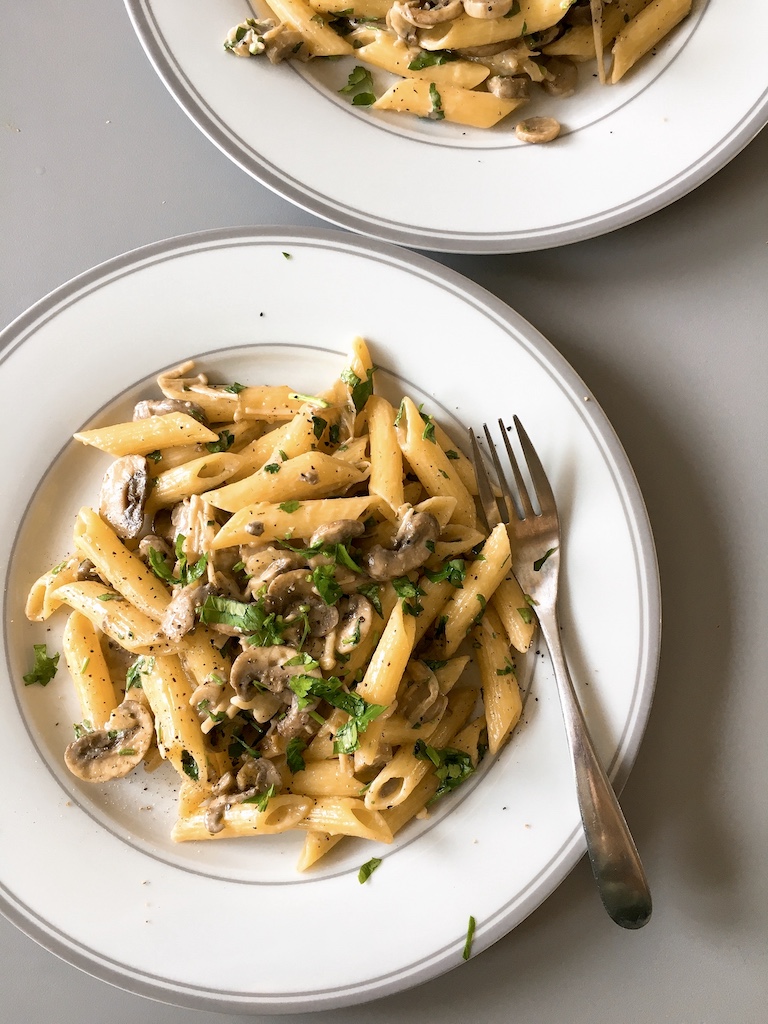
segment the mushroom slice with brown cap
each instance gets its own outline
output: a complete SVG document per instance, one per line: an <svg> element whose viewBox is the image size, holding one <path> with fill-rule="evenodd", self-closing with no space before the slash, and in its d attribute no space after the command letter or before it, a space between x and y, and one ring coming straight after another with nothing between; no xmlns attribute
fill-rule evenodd
<svg viewBox="0 0 768 1024"><path fill-rule="evenodd" d="M327 604L314 588L311 573L305 568L282 573L273 579L267 590L267 599L270 610L279 611L288 622L306 613L310 635L314 637L324 637L338 624L339 612L334 606Z"/></svg>
<svg viewBox="0 0 768 1024"><path fill-rule="evenodd" d="M261 688L277 695L289 687L291 678L295 675L310 675L322 679L321 673L316 669L308 669L296 648L277 645L269 647L250 647L236 658L232 665L230 676L230 682L240 701L248 702Z"/></svg>
<svg viewBox="0 0 768 1024"><path fill-rule="evenodd" d="M486 80L485 84L488 91L499 98L508 99L528 99L530 94L529 79L522 76L491 76Z"/></svg>
<svg viewBox="0 0 768 1024"><path fill-rule="evenodd" d="M65 749L64 760L70 772L84 781L100 783L127 775L139 764L146 754L153 740L153 721L150 712L141 704L132 700L124 700L112 713L104 729L87 733L74 741Z"/></svg>
<svg viewBox="0 0 768 1024"><path fill-rule="evenodd" d="M340 621L340 627L337 634L335 648L338 653L343 654L351 653L366 639L372 627L374 612L373 604L362 594L351 594L346 602L346 607L342 613Z"/></svg>
<svg viewBox="0 0 768 1024"><path fill-rule="evenodd" d="M463 0L463 8L467 15L474 18L493 20L501 18L508 14L512 8L513 4L513 0Z"/></svg>
<svg viewBox="0 0 768 1024"><path fill-rule="evenodd" d="M406 514L395 538L395 547L389 550L378 544L371 548L365 559L366 570L374 580L381 581L404 575L424 564L431 555L434 543L439 537L440 527L436 518L429 513L410 510Z"/></svg>
<svg viewBox="0 0 768 1024"><path fill-rule="evenodd" d="M177 412L189 415L201 421L205 420L202 408L198 405L192 402L166 398L159 400L142 400L135 405L133 415L133 421L160 415L166 415Z"/></svg>
<svg viewBox="0 0 768 1024"><path fill-rule="evenodd" d="M101 516L121 538L136 538L140 533L143 527L145 506L149 491L149 473L146 459L139 455L128 455L115 460L106 472L101 486L99 511Z"/></svg>
<svg viewBox="0 0 768 1024"><path fill-rule="evenodd" d="M248 757L236 775L228 771L213 787L214 795L206 810L204 819L207 830L212 834L220 832L224 826L224 811L234 804L243 802L268 793L272 789L274 793L282 789L282 778L279 771L271 761L266 758L254 758Z"/></svg>
<svg viewBox="0 0 768 1024"><path fill-rule="evenodd" d="M309 547L312 548L319 544L330 545L346 542L362 535L365 531L365 525L357 520L349 519L340 519L318 526L310 538Z"/></svg>
<svg viewBox="0 0 768 1024"><path fill-rule="evenodd" d="M403 18L408 22L418 28L429 28L441 23L456 19L463 11L462 0L408 0L399 4Z"/></svg>
<svg viewBox="0 0 768 1024"><path fill-rule="evenodd" d="M559 122L552 117L530 117L518 123L515 130L516 136L520 141L534 144L552 141L559 135L561 127Z"/></svg>

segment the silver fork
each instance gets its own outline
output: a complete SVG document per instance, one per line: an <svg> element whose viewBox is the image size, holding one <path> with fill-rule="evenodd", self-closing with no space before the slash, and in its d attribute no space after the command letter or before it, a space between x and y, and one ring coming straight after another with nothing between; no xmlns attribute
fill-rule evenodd
<svg viewBox="0 0 768 1024"><path fill-rule="evenodd" d="M502 501L496 499L475 435L469 431L481 502L490 530L502 522L506 525L512 548L512 568L520 586L533 602L541 630L550 652L574 769L578 800L592 869L605 909L614 921L624 928L637 929L646 924L651 914L652 904L648 883L633 840L613 789L595 751L569 672L562 648L557 610L557 599L561 546L560 526L554 495L537 454L518 419L513 417L540 511L535 512L503 421L499 423L520 505L513 498L487 424L483 428L502 494Z"/></svg>

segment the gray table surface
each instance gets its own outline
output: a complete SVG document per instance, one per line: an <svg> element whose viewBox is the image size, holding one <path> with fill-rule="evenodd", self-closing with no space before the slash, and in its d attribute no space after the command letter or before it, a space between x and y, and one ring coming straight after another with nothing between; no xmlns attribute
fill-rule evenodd
<svg viewBox="0 0 768 1024"><path fill-rule="evenodd" d="M508 302L547 336L582 375L606 409L635 468L655 531L664 593L663 650L655 704L640 755L624 792L623 805L646 864L655 897L654 920L640 933L622 933L602 913L586 862L517 930L458 970L415 990L357 1008L317 1014L315 1022L439 1024L462 1021L570 1024L629 1021L633 1024L761 1024L768 1019L768 714L767 541L768 249L768 132L763 132L733 162L688 197L642 222L597 240L528 255L438 258ZM34 5L5 3L0 20L0 326L54 287L109 257L163 237L205 228L241 225L318 226L320 222L275 196L231 164L188 121L153 73L118 2L63 4L40 0ZM0 994L4 1020L23 1021L190 1024L239 1019L159 1004L109 987L60 961L0 918Z"/></svg>

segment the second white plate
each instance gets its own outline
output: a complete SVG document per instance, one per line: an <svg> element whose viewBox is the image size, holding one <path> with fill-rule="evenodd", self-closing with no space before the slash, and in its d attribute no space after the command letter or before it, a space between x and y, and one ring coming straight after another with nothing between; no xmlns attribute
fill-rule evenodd
<svg viewBox="0 0 768 1024"><path fill-rule="evenodd" d="M746 145L768 119L768 77L765 60L738 60L738 73L713 74L734 31L733 5L721 0L696 0L691 14L659 48L616 86L601 87L585 64L578 94L566 100L537 101L525 114L552 113L565 125L561 138L547 145L525 145L515 140L514 115L487 131L354 107L339 91L355 59L272 66L267 60L234 58L222 48L228 29L255 13L247 0L125 0L133 25L158 74L192 120L228 156L256 179L297 205L329 221L370 236L433 251L482 253L536 250L592 237L631 223L669 204L711 176ZM768 6L758 0L745 0L739 5L738 22L754 39L768 36Z"/></svg>

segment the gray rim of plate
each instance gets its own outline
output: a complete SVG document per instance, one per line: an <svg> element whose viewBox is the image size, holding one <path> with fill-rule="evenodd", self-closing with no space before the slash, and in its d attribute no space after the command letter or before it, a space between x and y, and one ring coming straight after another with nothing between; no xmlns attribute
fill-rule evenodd
<svg viewBox="0 0 768 1024"><path fill-rule="evenodd" d="M37 302L0 333L0 364L50 319L97 288L152 265L206 250L254 245L289 243L325 246L399 266L459 296L498 325L505 325L519 345L522 336L532 357L558 374L569 397L589 395L590 402L578 404L592 435L615 464L614 481L625 492L621 503L633 530L638 574L646 583L646 653L634 691L640 694L632 709L608 773L619 794L637 756L651 709L660 654L661 632L661 592L656 552L647 510L630 462L609 420L580 377L553 345L509 306L477 284L430 259L383 242L374 242L327 229L229 228L197 232L162 240L117 256L70 280ZM141 996L186 1007L239 1014L300 1012L353 1005L388 996L438 977L454 966L450 949L429 954L411 968L330 991L292 995L283 999L256 994L214 991L200 986L182 985L159 976L133 970L75 942L15 899L13 893L0 881L0 911L25 934L73 966L98 979ZM521 923L557 888L586 852L579 825L528 890L497 912L484 930L480 952L511 931L505 920L513 910Z"/></svg>
<svg viewBox="0 0 768 1024"><path fill-rule="evenodd" d="M581 219L542 229L498 234L440 231L380 220L365 211L330 203L327 197L282 172L231 131L199 94L174 57L153 17L151 0L124 0L130 20L146 54L161 80L182 109L207 138L240 168L278 195L302 209L331 223L369 237L430 251L461 254L505 254L540 250L585 240L611 232L640 220L664 208L695 189L727 164L752 140L768 121L768 87L722 140L661 185L618 206Z"/></svg>

